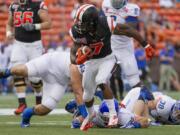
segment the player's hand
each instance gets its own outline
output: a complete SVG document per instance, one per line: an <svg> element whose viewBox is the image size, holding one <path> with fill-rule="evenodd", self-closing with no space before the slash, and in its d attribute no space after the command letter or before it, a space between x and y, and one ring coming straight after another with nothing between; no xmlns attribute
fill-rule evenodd
<svg viewBox="0 0 180 135"><path fill-rule="evenodd" d="M11 72L10 69L0 69L0 78L6 78L10 76L11 76Z"/></svg>
<svg viewBox="0 0 180 135"><path fill-rule="evenodd" d="M27 31L34 31L36 27L35 26L34 24L30 23L26 23L21 26Z"/></svg>
<svg viewBox="0 0 180 135"><path fill-rule="evenodd" d="M76 54L77 58L76 57L76 62L78 65L82 64L86 61L92 57L92 52L91 48L88 47L88 46L84 46L78 49Z"/></svg>
<svg viewBox="0 0 180 135"><path fill-rule="evenodd" d="M6 33L6 37L8 41L9 41L13 40L14 36L14 35L11 31L7 31Z"/></svg>
<svg viewBox="0 0 180 135"><path fill-rule="evenodd" d="M147 44L145 48L146 58L147 60L151 60L152 58L155 54L155 50L149 43L148 46Z"/></svg>

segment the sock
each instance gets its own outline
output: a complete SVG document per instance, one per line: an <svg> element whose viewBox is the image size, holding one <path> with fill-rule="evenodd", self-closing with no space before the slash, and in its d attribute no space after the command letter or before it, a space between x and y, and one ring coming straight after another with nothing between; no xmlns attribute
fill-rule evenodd
<svg viewBox="0 0 180 135"><path fill-rule="evenodd" d="M32 116L35 115L34 108L26 108L23 112L22 117L23 121L22 121L25 125L25 123L29 123Z"/></svg>
<svg viewBox="0 0 180 135"><path fill-rule="evenodd" d="M117 115L117 113L115 109L114 99L107 99L103 100L105 101L109 109L109 112L110 116L115 115Z"/></svg>
<svg viewBox="0 0 180 135"><path fill-rule="evenodd" d="M90 106L92 107L86 107L87 110L90 117L94 112L95 112L94 107L95 106Z"/></svg>
<svg viewBox="0 0 180 135"><path fill-rule="evenodd" d="M80 105L78 105L78 109L83 118L86 118L88 114L86 108L84 104Z"/></svg>
<svg viewBox="0 0 180 135"><path fill-rule="evenodd" d="M17 94L19 105L24 104L26 104L25 93L23 92L21 93L17 93Z"/></svg>
<svg viewBox="0 0 180 135"><path fill-rule="evenodd" d="M42 92L36 93L38 92L35 92L36 100L36 105L41 104L42 96Z"/></svg>
<svg viewBox="0 0 180 135"><path fill-rule="evenodd" d="M26 99L24 98L18 98L19 105L25 104L26 106Z"/></svg>

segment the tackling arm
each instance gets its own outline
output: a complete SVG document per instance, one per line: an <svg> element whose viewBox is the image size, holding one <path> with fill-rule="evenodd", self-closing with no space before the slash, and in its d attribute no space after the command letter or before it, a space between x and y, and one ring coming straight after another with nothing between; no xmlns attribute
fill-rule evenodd
<svg viewBox="0 0 180 135"><path fill-rule="evenodd" d="M117 24L113 32L113 34L118 35L125 35L129 37L133 37L135 39L145 48L146 56L147 60L151 59L154 55L155 51L153 47L149 44L147 42L139 33L139 32L132 27L131 27L127 24Z"/></svg>
<svg viewBox="0 0 180 135"><path fill-rule="evenodd" d="M77 44L75 42L70 51L70 59L72 64L76 64L76 55L77 51L80 47L81 46Z"/></svg>
<svg viewBox="0 0 180 135"><path fill-rule="evenodd" d="M132 27L127 24L117 24L113 32L113 34L118 35L125 35L129 37L133 37L135 39L144 47L148 44L144 38L139 34L139 32Z"/></svg>

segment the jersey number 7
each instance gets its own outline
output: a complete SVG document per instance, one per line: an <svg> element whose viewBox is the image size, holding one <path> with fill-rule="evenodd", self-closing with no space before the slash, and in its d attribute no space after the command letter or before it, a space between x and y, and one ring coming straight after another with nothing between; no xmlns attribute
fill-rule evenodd
<svg viewBox="0 0 180 135"><path fill-rule="evenodd" d="M90 44L90 49L91 47L94 51L93 50L93 55L99 55L99 53L100 53L103 46L104 46L103 42L97 42L99 43Z"/></svg>

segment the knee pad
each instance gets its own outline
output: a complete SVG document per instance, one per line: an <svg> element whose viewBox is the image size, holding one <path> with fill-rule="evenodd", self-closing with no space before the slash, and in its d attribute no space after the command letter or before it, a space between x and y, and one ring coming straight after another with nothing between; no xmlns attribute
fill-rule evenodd
<svg viewBox="0 0 180 135"><path fill-rule="evenodd" d="M92 92L85 92L84 90L83 97L84 102L88 102L92 100L94 96L94 93Z"/></svg>
<svg viewBox="0 0 180 135"><path fill-rule="evenodd" d="M14 83L15 87L19 87L26 86L25 78L21 77L19 77L15 76L14 79Z"/></svg>
<svg viewBox="0 0 180 135"><path fill-rule="evenodd" d="M53 98L52 97L48 97L48 98L42 100L42 105L46 107L51 110L55 109L58 103L58 101L57 101Z"/></svg>
<svg viewBox="0 0 180 135"><path fill-rule="evenodd" d="M139 74L135 74L133 75L127 76L127 79L130 86L133 87L140 82Z"/></svg>
<svg viewBox="0 0 180 135"><path fill-rule="evenodd" d="M41 80L37 81L39 82L32 82L31 80L31 86L36 89L40 89L41 88L43 84Z"/></svg>
<svg viewBox="0 0 180 135"><path fill-rule="evenodd" d="M141 89L140 94L138 100L144 100L142 101L147 102L153 100L154 100L154 96L153 95L147 88L143 86Z"/></svg>

